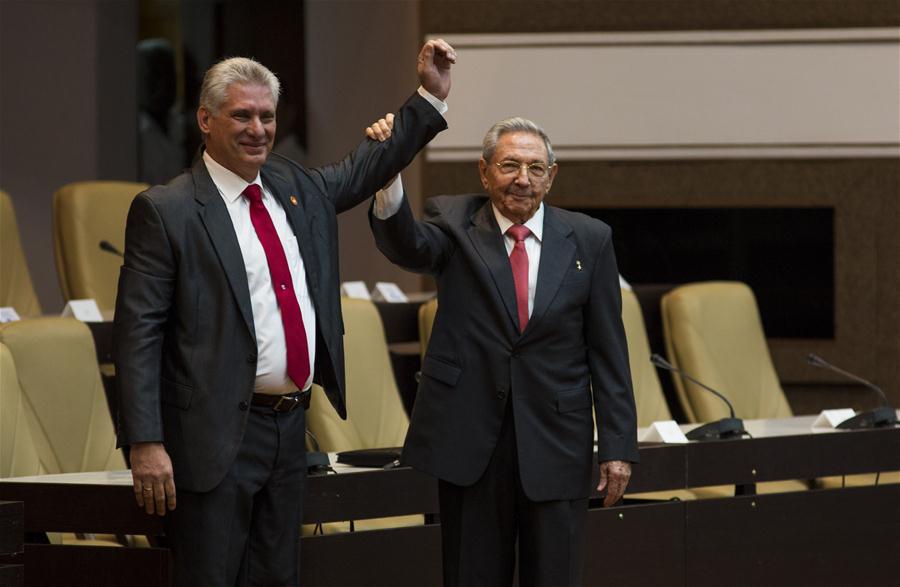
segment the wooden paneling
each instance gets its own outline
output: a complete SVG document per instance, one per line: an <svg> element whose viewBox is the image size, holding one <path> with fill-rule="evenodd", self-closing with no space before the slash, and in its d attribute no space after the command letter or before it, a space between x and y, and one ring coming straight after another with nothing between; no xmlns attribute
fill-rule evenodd
<svg viewBox="0 0 900 587"><path fill-rule="evenodd" d="M427 33L534 32L559 31L709 30L858 27L900 26L900 5L892 0L593 0L530 0L524 3L519 0L423 0L421 13L422 29Z"/></svg>

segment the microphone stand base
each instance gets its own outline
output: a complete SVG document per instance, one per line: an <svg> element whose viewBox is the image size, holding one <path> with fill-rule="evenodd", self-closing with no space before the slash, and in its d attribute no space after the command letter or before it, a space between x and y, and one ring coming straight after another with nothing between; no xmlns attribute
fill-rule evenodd
<svg viewBox="0 0 900 587"><path fill-rule="evenodd" d="M705 424L690 431L685 435L688 440L717 440L731 438L737 438L741 436L745 433L742 420L738 418L724 418L718 421Z"/></svg>
<svg viewBox="0 0 900 587"><path fill-rule="evenodd" d="M898 422L894 408L886 406L883 406L876 409L862 412L844 421L837 424L836 428L850 430L875 428L893 426Z"/></svg>

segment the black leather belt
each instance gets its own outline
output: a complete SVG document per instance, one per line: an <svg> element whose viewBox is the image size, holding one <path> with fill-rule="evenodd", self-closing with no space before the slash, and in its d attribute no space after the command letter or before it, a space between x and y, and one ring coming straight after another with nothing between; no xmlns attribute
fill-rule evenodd
<svg viewBox="0 0 900 587"><path fill-rule="evenodd" d="M281 395L277 395L257 393L253 393L251 401L251 405L271 408L274 412L289 412L300 407L304 409L308 409L310 404L311 390L307 390L302 392L298 391L293 393Z"/></svg>

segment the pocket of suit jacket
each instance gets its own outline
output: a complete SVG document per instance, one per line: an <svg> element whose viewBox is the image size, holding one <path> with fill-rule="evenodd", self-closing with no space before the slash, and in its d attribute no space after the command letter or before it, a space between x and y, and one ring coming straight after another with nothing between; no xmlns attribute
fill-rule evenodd
<svg viewBox="0 0 900 587"><path fill-rule="evenodd" d="M559 413L564 413L592 407L592 400L590 387L582 387L577 389L562 391L557 393L557 409Z"/></svg>
<svg viewBox="0 0 900 587"><path fill-rule="evenodd" d="M192 387L176 383L163 378L161 384L161 399L162 403L176 407L186 411L189 408L192 402L194 392L194 388Z"/></svg>
<svg viewBox="0 0 900 587"><path fill-rule="evenodd" d="M426 355L422 367L421 371L423 375L430 377L447 385L452 386L456 385L460 377L462 369L452 362L432 356Z"/></svg>

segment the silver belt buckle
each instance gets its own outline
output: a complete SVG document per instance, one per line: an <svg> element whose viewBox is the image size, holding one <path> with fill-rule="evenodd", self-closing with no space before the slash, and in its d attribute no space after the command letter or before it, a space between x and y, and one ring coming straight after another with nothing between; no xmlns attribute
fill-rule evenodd
<svg viewBox="0 0 900 587"><path fill-rule="evenodd" d="M287 395L281 395L272 409L277 412L288 412L294 409L299 402L299 397L291 397Z"/></svg>

